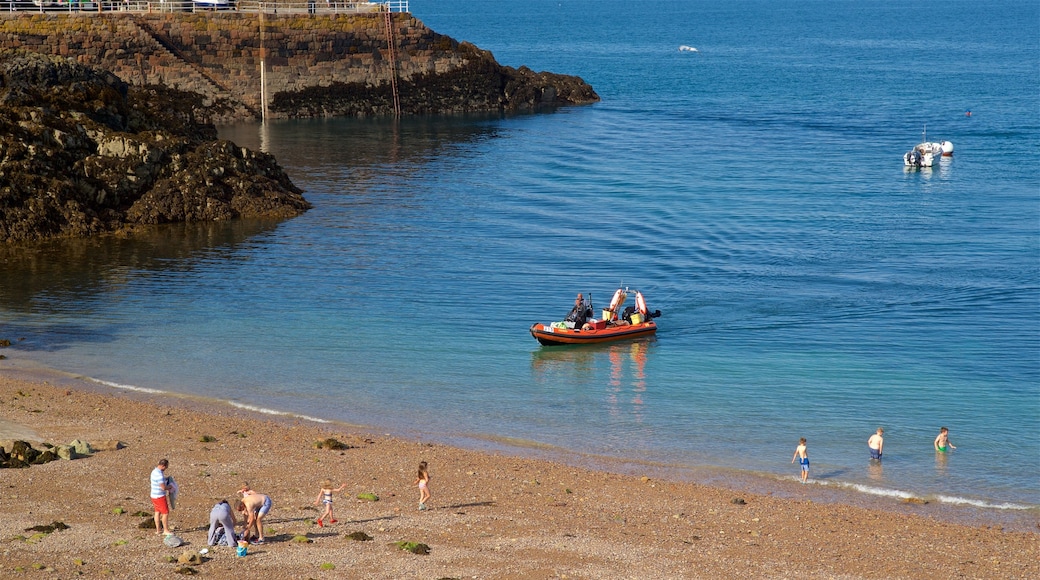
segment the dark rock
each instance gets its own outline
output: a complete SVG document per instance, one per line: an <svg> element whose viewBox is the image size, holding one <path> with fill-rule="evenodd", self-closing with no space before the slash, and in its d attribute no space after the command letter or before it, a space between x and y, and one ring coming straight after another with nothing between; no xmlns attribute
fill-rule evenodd
<svg viewBox="0 0 1040 580"><path fill-rule="evenodd" d="M357 531L345 536L355 541L371 541L373 538L367 534L361 531Z"/></svg>
<svg viewBox="0 0 1040 580"><path fill-rule="evenodd" d="M740 498L735 498L731 500L731 504L732 503L736 505L746 505L746 501L744 499Z"/></svg>
<svg viewBox="0 0 1040 580"><path fill-rule="evenodd" d="M414 554L424 555L428 555L430 550L429 546L423 543L403 541L400 541L395 543L397 547L405 551L408 551Z"/></svg>
<svg viewBox="0 0 1040 580"><path fill-rule="evenodd" d="M41 465L49 462L54 461L59 459L58 455L52 450L48 449L48 450L42 452L37 455L36 458L31 461L31 464L36 465Z"/></svg>
<svg viewBox="0 0 1040 580"><path fill-rule="evenodd" d="M310 206L271 156L217 140L215 126L203 121L201 96L158 86L130 87L109 72L57 57L0 50L0 196L0 241L11 242L132 230L136 226L174 222L218 221L250 217L288 218L306 211Z"/></svg>
<svg viewBox="0 0 1040 580"><path fill-rule="evenodd" d="M319 449L341 450L353 448L351 446L341 442L334 438L327 438L327 439L315 442L315 447Z"/></svg>
<svg viewBox="0 0 1040 580"><path fill-rule="evenodd" d="M47 525L39 525L27 528L23 531L33 531L48 534L58 531L69 529L69 526L63 522L55 521Z"/></svg>
<svg viewBox="0 0 1040 580"><path fill-rule="evenodd" d="M594 103L600 100L592 87L578 77L545 72L537 73L526 67L516 69L498 64L491 53L466 42L458 44L459 57L465 59L465 64L448 72L422 74L397 82L402 113L416 115L473 112L514 112L543 110L566 105ZM316 86L293 92L280 92L273 95L271 109L285 116L294 117L369 116L394 114L392 89L389 82L374 86L363 83L348 83L336 82L326 86Z"/></svg>
<svg viewBox="0 0 1040 580"><path fill-rule="evenodd" d="M30 465L39 455L39 451L35 449L27 442L19 440L13 442L10 453L11 459L17 460Z"/></svg>

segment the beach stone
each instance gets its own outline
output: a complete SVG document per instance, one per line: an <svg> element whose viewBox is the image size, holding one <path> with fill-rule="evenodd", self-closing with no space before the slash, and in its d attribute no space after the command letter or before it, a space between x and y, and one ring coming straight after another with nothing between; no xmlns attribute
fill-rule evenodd
<svg viewBox="0 0 1040 580"><path fill-rule="evenodd" d="M75 459L76 455L74 447L70 445L59 445L55 447L55 452L59 459L66 460L70 460Z"/></svg>
<svg viewBox="0 0 1040 580"><path fill-rule="evenodd" d="M746 505L746 501L744 499L740 498L735 498L731 500L731 504L732 503L736 505Z"/></svg>
<svg viewBox="0 0 1040 580"><path fill-rule="evenodd" d="M177 563L182 564L191 564L198 565L202 563L202 559L200 555L191 551L185 551L180 554L177 559Z"/></svg>
<svg viewBox="0 0 1040 580"><path fill-rule="evenodd" d="M361 531L357 531L345 536L355 541L371 541L373 538L367 534Z"/></svg>
<svg viewBox="0 0 1040 580"><path fill-rule="evenodd" d="M403 541L399 541L394 544L399 548L405 551L420 555L428 555L430 550L429 546L423 543Z"/></svg>
<svg viewBox="0 0 1040 580"><path fill-rule="evenodd" d="M91 444L91 447L96 451L110 451L122 449L127 447L127 444L118 440L103 440Z"/></svg>
<svg viewBox="0 0 1040 580"><path fill-rule="evenodd" d="M47 463L54 461L58 459L58 456L51 450L49 449L40 453L30 462L34 465L39 465Z"/></svg>
<svg viewBox="0 0 1040 580"><path fill-rule="evenodd" d="M12 443L10 454L11 457L25 463L32 463L38 455L40 453L30 445L27 441L17 440Z"/></svg>
<svg viewBox="0 0 1040 580"><path fill-rule="evenodd" d="M89 455L94 453L94 449L90 445L90 444L81 440L77 439L69 443L75 450L78 455L83 456Z"/></svg>
<svg viewBox="0 0 1040 580"><path fill-rule="evenodd" d="M323 449L338 450L349 449L352 447L334 438L327 438L327 439L315 442L315 447L318 449Z"/></svg>
<svg viewBox="0 0 1040 580"><path fill-rule="evenodd" d="M370 501L374 502L379 501L379 497L374 493L362 493L357 495L357 498L363 500Z"/></svg>
<svg viewBox="0 0 1040 580"><path fill-rule="evenodd" d="M47 525L39 525L27 528L23 531L34 531L47 534L62 530L69 529L69 526L63 522L55 521Z"/></svg>

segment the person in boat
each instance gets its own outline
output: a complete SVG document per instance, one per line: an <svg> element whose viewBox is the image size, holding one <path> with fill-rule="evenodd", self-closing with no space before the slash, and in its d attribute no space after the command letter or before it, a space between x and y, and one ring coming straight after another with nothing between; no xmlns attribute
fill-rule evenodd
<svg viewBox="0 0 1040 580"><path fill-rule="evenodd" d="M582 329L587 321L592 315L592 310L591 305L586 301L580 292L576 298L574 306L563 321L573 323L573 328Z"/></svg>

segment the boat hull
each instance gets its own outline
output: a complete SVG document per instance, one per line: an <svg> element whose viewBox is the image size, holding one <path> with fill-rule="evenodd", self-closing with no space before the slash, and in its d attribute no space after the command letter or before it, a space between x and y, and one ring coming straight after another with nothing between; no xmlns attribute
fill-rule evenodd
<svg viewBox="0 0 1040 580"><path fill-rule="evenodd" d="M530 331L533 337L543 345L558 345L593 344L644 337L653 335L658 328L652 320L636 324L632 324L609 326L603 329L577 330L562 328L555 328L550 325L538 323L531 326Z"/></svg>

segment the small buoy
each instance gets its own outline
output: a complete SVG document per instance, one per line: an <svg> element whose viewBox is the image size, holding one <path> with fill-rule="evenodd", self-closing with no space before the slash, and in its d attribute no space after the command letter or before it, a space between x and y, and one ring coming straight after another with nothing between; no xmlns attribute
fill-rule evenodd
<svg viewBox="0 0 1040 580"><path fill-rule="evenodd" d="M952 156L954 151L954 146L952 142L948 141L942 141L941 144L942 156Z"/></svg>
<svg viewBox="0 0 1040 580"><path fill-rule="evenodd" d="M685 45L681 45L678 50L681 52L699 52L697 48L691 46Z"/></svg>
<svg viewBox="0 0 1040 580"><path fill-rule="evenodd" d="M965 116L970 117L972 115L971 110L967 110L965 114Z"/></svg>

